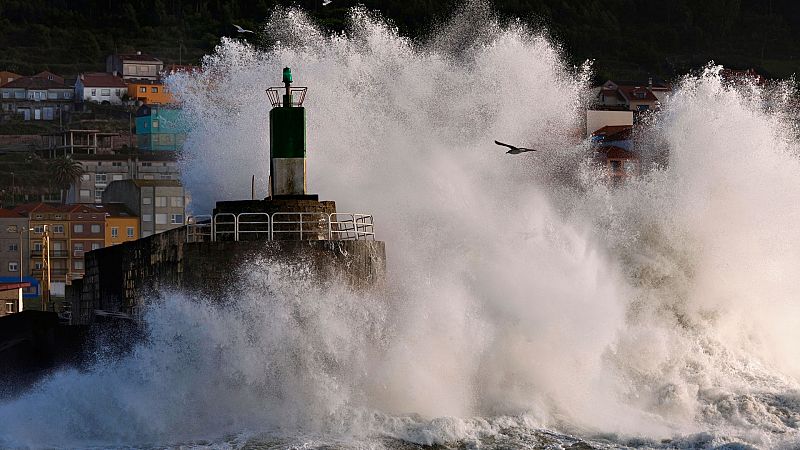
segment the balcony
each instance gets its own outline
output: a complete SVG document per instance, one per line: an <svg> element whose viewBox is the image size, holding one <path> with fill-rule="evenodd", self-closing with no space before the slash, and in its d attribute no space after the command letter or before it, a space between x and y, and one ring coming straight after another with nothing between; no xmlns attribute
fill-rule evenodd
<svg viewBox="0 0 800 450"><path fill-rule="evenodd" d="M50 250L50 258L66 258L69 256L69 252L66 250ZM41 249L37 250L35 249L31 251L31 258L40 258L43 256L43 252Z"/></svg>

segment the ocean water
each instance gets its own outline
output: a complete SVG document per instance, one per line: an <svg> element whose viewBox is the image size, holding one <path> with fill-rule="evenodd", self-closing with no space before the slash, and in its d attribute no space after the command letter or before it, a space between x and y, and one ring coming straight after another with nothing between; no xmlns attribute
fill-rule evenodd
<svg viewBox="0 0 800 450"><path fill-rule="evenodd" d="M677 81L674 95L639 130L645 166L642 177L612 188L588 160L580 122L590 96L591 64L570 68L561 49L540 32L514 22L499 22L485 4L471 3L423 42L407 40L378 16L356 9L348 33L334 36L315 28L301 10L278 10L266 25L276 40L258 45L226 38L204 61L202 73L176 75L169 81L193 124L181 170L196 212L207 213L215 200L249 198L251 174L265 197L268 168L267 87L279 84L281 68L291 66L297 85L307 85L309 191L337 201L339 211L374 213L379 238L387 242L389 276L385 285L356 293L336 280L318 280L305 268L255 261L239 275L249 294L230 299L224 308L180 292L155 292L144 318L148 338L123 358L99 360L93 369L56 372L23 396L0 400L0 447L7 448L508 448L684 448L735 449L800 447L800 188L800 143L790 85L725 84L712 64ZM493 140L539 148L537 152L510 157Z"/></svg>

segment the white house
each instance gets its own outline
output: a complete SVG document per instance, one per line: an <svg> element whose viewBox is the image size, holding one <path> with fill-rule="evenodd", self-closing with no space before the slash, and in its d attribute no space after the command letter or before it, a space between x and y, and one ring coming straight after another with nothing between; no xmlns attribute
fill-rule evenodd
<svg viewBox="0 0 800 450"><path fill-rule="evenodd" d="M123 96L127 95L127 86L123 80L114 73L86 73L79 76L75 84L76 98L80 101L87 101L99 103L114 104L121 104Z"/></svg>

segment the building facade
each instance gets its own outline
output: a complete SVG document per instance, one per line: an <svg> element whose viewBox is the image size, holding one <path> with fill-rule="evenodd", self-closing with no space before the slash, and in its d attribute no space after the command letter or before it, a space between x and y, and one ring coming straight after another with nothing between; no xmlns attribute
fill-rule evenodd
<svg viewBox="0 0 800 450"><path fill-rule="evenodd" d="M129 98L143 104L152 105L162 105L172 103L173 99L163 82L159 80L133 79L127 81L128 91Z"/></svg>
<svg viewBox="0 0 800 450"><path fill-rule="evenodd" d="M178 180L136 180L115 181L109 184L103 194L103 203L122 203L130 209L139 219L140 237L145 237L171 229L183 226L185 222L185 212L189 200L183 187Z"/></svg>
<svg viewBox="0 0 800 450"><path fill-rule="evenodd" d="M0 108L4 114L18 114L25 120L44 120L49 121L63 119L62 115L72 109L74 89L56 80L41 77L21 77L0 86Z"/></svg>
<svg viewBox="0 0 800 450"><path fill-rule="evenodd" d="M127 85L120 77L113 73L84 73L79 76L75 83L75 95L79 102L92 102L104 104L123 104L123 99L127 94Z"/></svg>
<svg viewBox="0 0 800 450"><path fill-rule="evenodd" d="M85 272L84 253L104 247L105 241L106 213L104 209L98 205L74 205L69 208L70 232L69 242L70 258L70 265L68 269L68 281L70 282L75 279L82 278Z"/></svg>
<svg viewBox="0 0 800 450"><path fill-rule="evenodd" d="M140 150L153 151L177 151L181 149L186 137L186 125L179 108L171 107L166 107L162 105L142 105L136 112L136 136L137 146Z"/></svg>
<svg viewBox="0 0 800 450"><path fill-rule="evenodd" d="M73 159L81 164L84 172L82 176L71 184L67 197L67 203L103 203L103 192L111 182L133 179L154 180L178 180L180 176L176 153L166 151L129 154L72 155Z"/></svg>
<svg viewBox="0 0 800 450"><path fill-rule="evenodd" d="M70 273L71 260L70 243L70 234L69 207L59 206L52 206L44 203L20 204L13 211L28 218L30 231L27 233L29 250L27 259L31 274L40 284L44 279L44 248L43 237L46 226L48 231L50 247L49 251L51 283L51 295L63 296L65 285L71 280Z"/></svg>
<svg viewBox="0 0 800 450"><path fill-rule="evenodd" d="M0 278L10 277L11 278L28 275L30 272L29 268L28 247L28 218L14 211L5 209L0 209Z"/></svg>
<svg viewBox="0 0 800 450"><path fill-rule="evenodd" d="M106 71L110 73L115 72L121 75L124 80L142 79L156 81L159 79L164 66L163 62L157 58L138 52L131 54L125 54L109 55L106 60Z"/></svg>
<svg viewBox="0 0 800 450"><path fill-rule="evenodd" d="M105 246L106 247L138 239L140 234L139 227L139 218L123 204L111 203L102 205L106 212L106 219Z"/></svg>

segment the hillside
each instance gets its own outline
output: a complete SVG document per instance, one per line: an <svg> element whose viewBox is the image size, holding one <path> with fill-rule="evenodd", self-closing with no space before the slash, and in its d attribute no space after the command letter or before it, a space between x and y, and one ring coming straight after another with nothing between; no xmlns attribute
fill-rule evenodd
<svg viewBox="0 0 800 450"><path fill-rule="evenodd" d="M196 63L202 55L212 50L221 37L234 35L233 22L248 28L258 28L276 5L299 4L308 10L326 28L339 30L345 27L348 8L359 3L379 11L408 36L424 38L462 2L451 0L338 0L323 8L320 0L287 1L283 0L142 0L2 0L0 9L0 68L28 74L47 69L66 75L88 70L102 70L105 55L117 51L140 50L158 55L169 63ZM735 67L755 67L768 76L787 77L800 69L800 3L793 0L677 0L668 2L649 0L493 0L491 4L502 18L518 17L535 26L545 26L556 40L561 43L576 63L588 58L595 59L599 78L641 78L649 75L666 78L701 66L709 60Z"/></svg>

